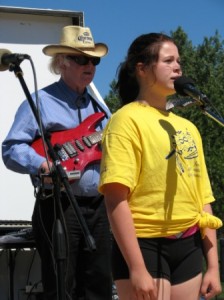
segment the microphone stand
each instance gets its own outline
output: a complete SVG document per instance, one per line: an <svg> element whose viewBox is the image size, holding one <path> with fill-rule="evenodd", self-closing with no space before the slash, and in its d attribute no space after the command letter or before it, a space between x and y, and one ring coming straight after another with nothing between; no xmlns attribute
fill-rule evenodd
<svg viewBox="0 0 224 300"><path fill-rule="evenodd" d="M193 99L186 98L170 100L167 102L166 109L169 111L173 109L174 108L182 108L195 105L199 107L203 114L209 117L215 121L220 125L224 127L224 119L216 114L211 110L212 106L210 103L209 99L204 95L199 101L199 99L191 98Z"/></svg>
<svg viewBox="0 0 224 300"><path fill-rule="evenodd" d="M222 117L218 116L213 112L210 110L210 106L206 107L208 106L203 105L199 108L201 108L203 114L207 115L209 117L215 121L220 125L224 127L224 119Z"/></svg>
<svg viewBox="0 0 224 300"><path fill-rule="evenodd" d="M18 64L11 64L9 70L14 72L16 76L19 80L28 101L39 127L41 126L43 130L44 140L46 143L48 148L48 152L54 167L53 169L52 176L54 196L54 203L55 207L56 215L55 221L53 227L52 238L54 257L56 262L57 294L57 300L66 300L65 274L66 248L65 236L62 224L60 218L60 202L61 182L64 187L71 205L79 222L81 229L83 232L86 243L90 251L96 250L95 242L89 231L89 230L82 214L74 196L66 173L62 166L58 157L50 141L49 135L44 128L42 123L38 115L37 110L23 77L23 73L19 65L22 61L18 61Z"/></svg>

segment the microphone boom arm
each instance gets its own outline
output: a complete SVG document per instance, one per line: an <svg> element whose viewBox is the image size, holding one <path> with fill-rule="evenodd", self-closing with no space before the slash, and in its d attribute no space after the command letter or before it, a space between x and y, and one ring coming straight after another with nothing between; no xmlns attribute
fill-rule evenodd
<svg viewBox="0 0 224 300"><path fill-rule="evenodd" d="M218 116L219 113L208 98L205 94L198 90L196 88L192 79L182 76L177 78L174 82L174 87L177 93L183 96L189 96L194 99L195 103L199 106L203 113L208 116L222 126L224 126L224 120L221 116L221 115ZM216 115L212 110L212 108L217 111ZM175 107L175 103L173 103L173 107ZM185 102L185 103L187 107L187 103ZM181 101L177 101L177 103L179 102ZM171 107L172 109L172 104Z"/></svg>
<svg viewBox="0 0 224 300"><path fill-rule="evenodd" d="M224 119L222 117L218 116L213 112L211 111L209 106L207 107L204 105L200 106L201 109L203 114L204 114L209 117L213 120L217 122L220 125L224 127Z"/></svg>

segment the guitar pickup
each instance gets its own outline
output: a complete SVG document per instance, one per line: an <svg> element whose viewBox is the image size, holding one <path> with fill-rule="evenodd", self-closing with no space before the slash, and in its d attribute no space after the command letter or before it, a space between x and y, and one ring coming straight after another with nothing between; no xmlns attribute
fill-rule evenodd
<svg viewBox="0 0 224 300"><path fill-rule="evenodd" d="M63 147L59 144L55 144L54 147L54 149L57 153L59 157L62 161L65 161L69 159L69 157L67 153Z"/></svg>
<svg viewBox="0 0 224 300"><path fill-rule="evenodd" d="M90 140L89 141L88 137L84 137L86 136L82 137L82 139L85 145L89 148L91 148L92 144Z"/></svg>
<svg viewBox="0 0 224 300"><path fill-rule="evenodd" d="M76 150L72 145L71 143L67 142L68 143L64 143L63 146L63 147L68 154L71 158L79 154L77 152Z"/></svg>
<svg viewBox="0 0 224 300"><path fill-rule="evenodd" d="M79 140L75 140L75 143L78 148L80 151L84 151L86 149L84 147Z"/></svg>
<svg viewBox="0 0 224 300"><path fill-rule="evenodd" d="M88 137L89 142L93 145L98 143L101 142L102 138L102 131L100 132L96 132L89 136Z"/></svg>

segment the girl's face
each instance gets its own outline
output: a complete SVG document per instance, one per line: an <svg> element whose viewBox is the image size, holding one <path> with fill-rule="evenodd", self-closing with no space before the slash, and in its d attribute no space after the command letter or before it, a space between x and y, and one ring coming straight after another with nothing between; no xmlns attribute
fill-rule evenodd
<svg viewBox="0 0 224 300"><path fill-rule="evenodd" d="M179 53L177 48L176 45L171 42L164 42L160 49L158 61L153 68L154 78L154 87L158 87L161 90L165 92L165 91L169 94L173 94L174 92L174 83L175 79L176 79L182 75L182 71L181 70Z"/></svg>
<svg viewBox="0 0 224 300"><path fill-rule="evenodd" d="M182 75L180 64L180 59L178 51L176 45L168 41L163 43L160 49L159 54L158 61L152 65L145 65L142 63L138 63L137 68L139 72L140 86L142 90L146 90L153 93L159 96L166 97L175 93L174 86L174 80Z"/></svg>

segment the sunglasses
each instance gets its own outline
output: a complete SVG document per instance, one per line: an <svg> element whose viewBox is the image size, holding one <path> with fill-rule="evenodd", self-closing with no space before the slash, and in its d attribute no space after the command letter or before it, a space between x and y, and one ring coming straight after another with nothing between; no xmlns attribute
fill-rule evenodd
<svg viewBox="0 0 224 300"><path fill-rule="evenodd" d="M90 62L89 61L95 66L99 64L100 63L100 59L99 57L95 57L81 56L76 56L70 55L72 56L66 56L66 58L75 62L79 65L84 66L82 65L86 65Z"/></svg>

